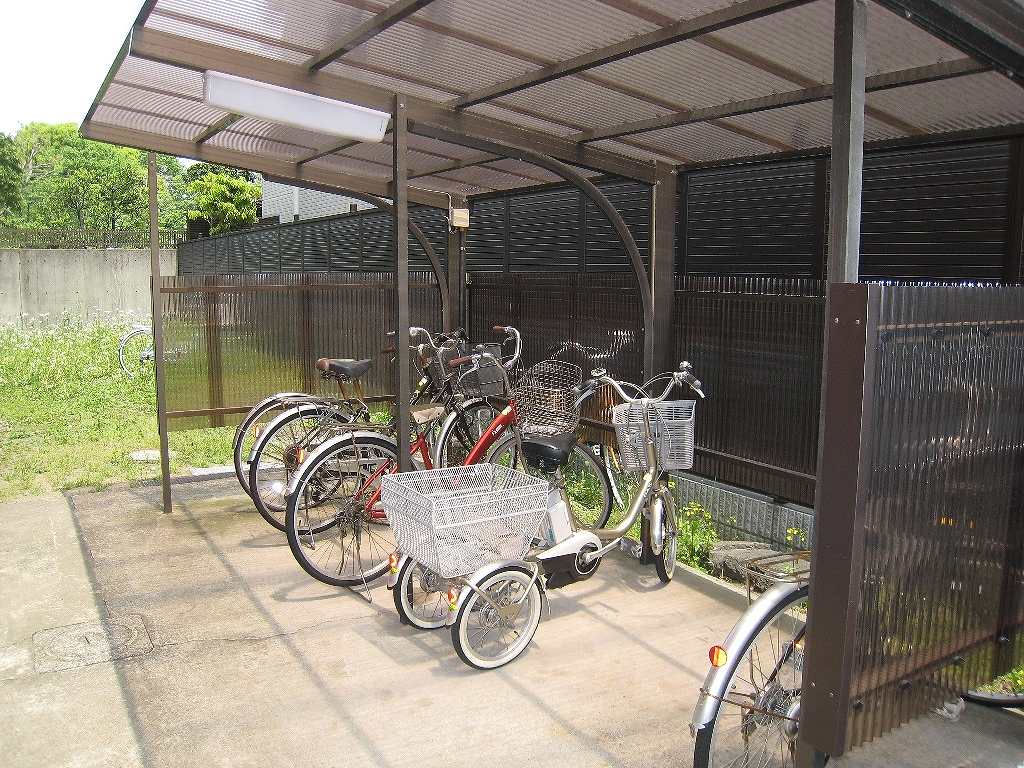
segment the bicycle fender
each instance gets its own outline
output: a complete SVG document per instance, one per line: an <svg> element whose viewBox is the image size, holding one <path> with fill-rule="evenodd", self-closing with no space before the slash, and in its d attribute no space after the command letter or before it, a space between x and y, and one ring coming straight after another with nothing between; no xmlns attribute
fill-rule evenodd
<svg viewBox="0 0 1024 768"><path fill-rule="evenodd" d="M325 441L307 456L304 463L312 460L334 449L340 445L362 437L371 437L380 438L393 442L378 432L370 430L354 430L334 437ZM303 474L300 470L293 475L287 490L289 495L295 492L296 487Z"/></svg>
<svg viewBox="0 0 1024 768"><path fill-rule="evenodd" d="M473 592L469 584L478 585L496 572L508 567L530 568L521 560L504 560L486 564L465 579L466 585L462 589L453 608L450 604L448 615L445 622L448 627L454 625L463 605ZM537 579L542 601L542 609L547 606L547 591L542 570Z"/></svg>
<svg viewBox="0 0 1024 768"><path fill-rule="evenodd" d="M690 723L691 737L715 718L718 702L726 695L728 682L744 657L743 652L781 602L806 586L796 582L777 582L751 604L732 628L722 645L727 655L727 662L721 667L711 667L706 677Z"/></svg>
<svg viewBox="0 0 1024 768"><path fill-rule="evenodd" d="M284 411L269 422L259 437L253 444L248 460L251 464L255 459L258 451L262 450L265 445L279 424L291 417L297 412L315 415L320 406L312 402L298 405L294 407Z"/></svg>
<svg viewBox="0 0 1024 768"><path fill-rule="evenodd" d="M409 558L407 555L401 554L396 566L393 570L389 571L388 579L386 585L389 590L393 590L397 586L399 575L403 567Z"/></svg>

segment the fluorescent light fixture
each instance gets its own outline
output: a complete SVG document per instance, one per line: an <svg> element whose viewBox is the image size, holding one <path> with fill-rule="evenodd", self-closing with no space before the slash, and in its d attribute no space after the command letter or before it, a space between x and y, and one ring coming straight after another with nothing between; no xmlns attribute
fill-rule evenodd
<svg viewBox="0 0 1024 768"><path fill-rule="evenodd" d="M348 103L218 72L209 71L205 73L204 100L207 104L233 113L357 141L378 143L383 140L391 114Z"/></svg>

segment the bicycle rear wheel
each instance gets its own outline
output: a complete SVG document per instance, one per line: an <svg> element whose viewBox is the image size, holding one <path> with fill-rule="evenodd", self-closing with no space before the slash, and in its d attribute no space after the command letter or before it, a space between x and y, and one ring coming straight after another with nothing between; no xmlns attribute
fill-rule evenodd
<svg viewBox="0 0 1024 768"><path fill-rule="evenodd" d="M152 370L154 357L152 335L148 328L137 328L124 336L120 341L118 351L118 359L121 370L130 378L134 379L147 374Z"/></svg>
<svg viewBox="0 0 1024 768"><path fill-rule="evenodd" d="M379 501L370 509L366 504L379 488L381 476L398 470L397 444L381 435L345 434L324 445L301 466L296 478L295 491L288 496L285 524L290 549L297 562L313 578L335 586L352 587L370 583L384 574L389 569L389 556L398 548ZM335 488L330 495L313 504L309 497L327 484Z"/></svg>
<svg viewBox="0 0 1024 768"><path fill-rule="evenodd" d="M806 585L790 594L770 611L753 633L749 642L732 661L735 665L723 695L716 703L714 719L696 733L693 768L726 768L742 765L760 766L764 768L789 768L795 765L796 736L799 728L799 711L802 682L803 650L808 590Z"/></svg>
<svg viewBox="0 0 1024 768"><path fill-rule="evenodd" d="M249 495L249 458L254 442L270 422L288 408L293 407L299 400L314 400L313 396L303 393L277 393L261 401L250 410L236 429L233 439L232 448L233 460L236 477L244 491Z"/></svg>

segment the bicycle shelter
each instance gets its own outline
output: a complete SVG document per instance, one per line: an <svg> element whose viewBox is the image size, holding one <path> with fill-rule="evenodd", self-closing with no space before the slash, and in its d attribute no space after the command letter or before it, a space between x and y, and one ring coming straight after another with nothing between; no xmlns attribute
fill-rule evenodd
<svg viewBox="0 0 1024 768"><path fill-rule="evenodd" d="M831 146L827 278L833 285L858 283L863 150L865 142L897 146L901 141L1019 133L1024 115L1024 13L1016 4L925 0L703 0L590 0L568 3L505 3L500 0L358 0L248 3L241 0L146 0L80 129L87 138L252 170L289 183L351 194L392 212L397 291L394 326L402 337L410 324L409 230L429 254L448 328L462 316L466 230L451 227L445 268L409 219L410 202L450 211L475 194L568 181L606 216L630 261L643 307L643 367L647 376L671 364L673 279L680 205L675 177L680 167L757 157L788 157ZM204 100L204 75L214 72L391 114L386 136L379 144L344 139L212 106ZM805 764L855 745L845 724L852 715L848 664L854 650L852 633L834 659L838 677L805 695L823 713L807 724ZM155 344L165 512L170 505L154 154L150 154L149 174ZM616 176L651 185L652 199L647 263L620 212L593 182L600 176ZM410 370L408 345L398 344L397 411L407 438ZM854 557L841 558L833 583L851 588ZM854 618L839 614L831 618L847 630ZM882 728L894 727L904 716L896 712ZM823 398L824 433L831 429Z"/></svg>

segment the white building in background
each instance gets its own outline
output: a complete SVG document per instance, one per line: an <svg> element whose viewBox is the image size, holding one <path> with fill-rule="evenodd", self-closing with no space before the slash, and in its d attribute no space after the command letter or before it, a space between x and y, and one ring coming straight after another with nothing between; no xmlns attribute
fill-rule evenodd
<svg viewBox="0 0 1024 768"><path fill-rule="evenodd" d="M374 207L369 204L346 196L302 188L264 179L262 183L262 218L264 222L275 217L281 222L310 219L351 212L353 205L358 211Z"/></svg>

